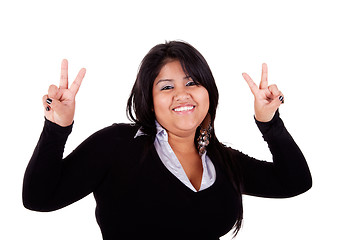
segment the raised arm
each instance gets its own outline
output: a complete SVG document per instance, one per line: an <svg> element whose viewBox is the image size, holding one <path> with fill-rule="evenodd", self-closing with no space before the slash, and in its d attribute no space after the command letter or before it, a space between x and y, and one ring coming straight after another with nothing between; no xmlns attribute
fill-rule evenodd
<svg viewBox="0 0 360 240"><path fill-rule="evenodd" d="M93 191L96 186L103 175L107 164L100 164L106 162L107 155L103 153L107 151L106 147L112 145L108 143L112 131L108 129L94 134L85 141L74 151L70 155L63 159L63 153L65 144L72 129L75 107L75 97L78 91L85 73L85 69L81 69L71 87L68 89L68 64L67 60L63 60L61 66L61 75L59 87L52 85L49 88L48 94L43 97L45 112L45 124L39 140L25 172L23 187L23 200L24 206L30 209L40 211L50 211L58 209L78 200Z"/></svg>
<svg viewBox="0 0 360 240"><path fill-rule="evenodd" d="M268 86L268 81L267 77L268 73L266 64L263 63L261 81L258 87L246 72L242 75L248 84L254 96L255 120L273 156L273 162L261 161L257 160L239 152L236 153L239 160L240 171L242 174L242 188L244 194L265 197L291 197L307 191L312 185L312 178L306 161L301 151L285 127L283 122L280 117L278 109L283 102L284 104L284 97L275 84Z"/></svg>

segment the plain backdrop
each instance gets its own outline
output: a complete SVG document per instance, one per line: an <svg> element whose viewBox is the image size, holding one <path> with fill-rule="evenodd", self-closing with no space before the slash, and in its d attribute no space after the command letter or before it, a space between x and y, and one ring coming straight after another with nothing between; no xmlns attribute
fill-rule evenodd
<svg viewBox="0 0 360 240"><path fill-rule="evenodd" d="M113 1L78 1L74 0L50 1L30 1L0 1L0 102L1 106L0 131L1 140L0 163L0 239L101 239L101 233L95 219L95 201L91 195L63 209L49 213L32 212L23 207L21 198L23 174L41 132L44 120L43 113L42 96L47 93L48 85L59 83L61 59L69 59L69 81L73 80L81 67L87 68L87 73L77 96L77 108L74 128L65 148L65 156L92 133L115 122L128 122L125 112L126 102L131 90L141 60L153 45L170 40L184 40L196 47L206 58L214 74L220 94L219 106L215 125L218 136L221 141L256 158L271 161L271 156L253 120L253 96L240 73L247 72L256 82L260 81L261 63L266 62L269 68L269 83L276 83L285 96L285 104L281 106L280 112L286 126L306 156L313 176L313 186L311 190L297 197L288 199L269 199L244 196L244 224L236 239L359 239L358 218L360 213L359 174L359 110L358 103L360 87L359 68L360 61L359 8L356 1L279 0L221 1L161 1L157 0ZM220 239L232 239L230 233Z"/></svg>

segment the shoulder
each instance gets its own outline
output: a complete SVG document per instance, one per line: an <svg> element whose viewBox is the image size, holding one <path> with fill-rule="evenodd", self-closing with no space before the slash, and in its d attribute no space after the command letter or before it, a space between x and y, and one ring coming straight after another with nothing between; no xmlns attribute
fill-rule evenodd
<svg viewBox="0 0 360 240"><path fill-rule="evenodd" d="M222 143L220 143L219 151L217 157L216 155L213 157L221 158L228 164L233 168L236 166L242 165L249 161L250 160L254 159L253 158L241 151L230 146L228 146Z"/></svg>
<svg viewBox="0 0 360 240"><path fill-rule="evenodd" d="M126 123L115 123L105 128L104 127L104 131L108 131L120 137L129 137L133 138L139 129L140 127L134 124Z"/></svg>
<svg viewBox="0 0 360 240"><path fill-rule="evenodd" d="M240 154L241 155L243 153L236 149L235 149L230 146L223 144L225 143L217 142L217 144L213 145L213 146L210 152L218 152L221 156L226 157L238 155Z"/></svg>
<svg viewBox="0 0 360 240"><path fill-rule="evenodd" d="M139 127L133 124L127 123L115 123L111 125L103 128L97 131L90 136L89 139L96 140L97 142L100 141L104 143L117 142L128 142L132 139L133 139L139 128Z"/></svg>

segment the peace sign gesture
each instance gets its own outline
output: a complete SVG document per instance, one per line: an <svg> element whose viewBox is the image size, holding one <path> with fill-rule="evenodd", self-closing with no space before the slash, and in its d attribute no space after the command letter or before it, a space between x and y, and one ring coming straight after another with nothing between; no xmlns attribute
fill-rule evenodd
<svg viewBox="0 0 360 240"><path fill-rule="evenodd" d="M86 72L86 68L82 68L79 72L77 76L69 88L68 87L68 60L64 59L61 65L61 72L60 83L59 87L51 85L48 90L48 94L43 96L43 104L45 108L45 117L50 121L64 127L72 124L74 118L75 108L75 97L79 89Z"/></svg>
<svg viewBox="0 0 360 240"><path fill-rule="evenodd" d="M255 110L255 119L261 122L266 122L270 121L273 117L276 111L284 101L284 98L282 94L278 89L276 85L272 85L268 86L268 70L267 66L264 62L262 65L262 70L261 81L259 87L257 86L247 73L243 73L243 76L249 86L251 91L255 98L254 106Z"/></svg>

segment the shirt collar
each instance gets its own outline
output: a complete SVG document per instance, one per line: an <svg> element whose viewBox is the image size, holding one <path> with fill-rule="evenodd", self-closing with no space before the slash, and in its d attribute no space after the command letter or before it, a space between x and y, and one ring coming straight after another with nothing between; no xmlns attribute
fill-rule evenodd
<svg viewBox="0 0 360 240"><path fill-rule="evenodd" d="M159 141L163 141L168 142L168 135L165 129L155 120L156 128L157 132L156 137ZM135 135L134 138L136 138L143 135L147 135L139 127L139 129ZM201 158L205 157L207 153L206 149L204 153L205 154L202 154Z"/></svg>
<svg viewBox="0 0 360 240"><path fill-rule="evenodd" d="M156 130L157 130L156 137L157 138L160 140L168 141L168 136L166 130L159 124L157 120L155 120ZM140 127L134 137L135 138L136 138L143 135L147 135L147 134L143 132L141 128Z"/></svg>

